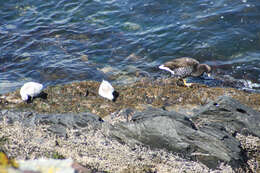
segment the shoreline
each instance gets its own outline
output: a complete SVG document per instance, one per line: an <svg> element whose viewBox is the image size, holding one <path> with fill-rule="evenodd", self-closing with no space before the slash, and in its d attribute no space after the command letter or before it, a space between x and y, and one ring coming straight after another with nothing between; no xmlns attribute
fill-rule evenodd
<svg viewBox="0 0 260 173"><path fill-rule="evenodd" d="M22 160L26 159L51 158L55 155L61 156L67 158L71 158L85 167L95 170L111 172L139 172L143 173L148 172L168 172L172 169L177 171L186 170L192 172L214 172L218 170L222 172L236 172L237 169L245 169L249 170L250 164L244 168L233 168L229 165L224 163L216 169L209 168L198 161L194 161L186 159L177 153L172 153L163 149L157 149L142 145L133 147L127 145L127 143L115 140L105 135L105 130L112 132L114 127L121 127L120 122L123 126L131 123L131 118L127 117L137 112L144 112L149 109L158 111L162 110L168 112L174 111L193 119L195 114L206 108L208 104L215 101L221 96L226 96L237 100L243 104L259 112L260 110L260 93L250 93L232 88L209 87L201 84L196 84L191 87L185 87L178 83L179 81L171 78L152 81L148 78L144 78L139 81L128 85L114 85L115 90L119 92L119 96L115 103L99 96L98 93L99 82L89 81L78 82L64 85L51 86L44 89L44 92L48 94L47 99L36 98L32 103L28 104L21 102L19 91L12 92L1 96L0 103L2 114L0 139L6 139L0 146L6 150L10 157ZM250 135L246 135L238 133L237 139L248 155L252 155L252 150L254 154L248 158L253 165L259 163L259 157L255 154L259 152L260 138ZM54 118L62 115L70 117L78 117L79 120L72 121L65 118ZM44 123L34 126L25 124L32 121ZM86 115L96 116L96 118L85 121ZM99 124L99 118L103 119L102 128ZM242 114L244 110L237 109ZM21 150L20 145L25 149ZM254 170L259 168L250 168ZM62 120L66 122L58 122Z"/></svg>
<svg viewBox="0 0 260 173"><path fill-rule="evenodd" d="M43 91L48 94L46 100L39 98L34 99L32 104L27 104L21 101L20 97L19 90L5 94L0 96L0 109L7 109L32 110L41 113L61 113L72 112L76 113L83 112L90 112L103 117L117 111L127 108L133 108L139 110L143 109L142 105L146 104L158 108L162 108L167 110L174 109L187 108L203 106L204 105L220 96L229 96L249 106L258 111L260 111L260 93L253 93L240 90L233 88L211 87L201 84L195 84L191 87L185 87L180 85L178 80L173 78L152 80L148 78L142 78L137 82L126 85L113 85L116 91L120 93L115 103L106 99L105 99L98 95L98 88L101 82L89 81L75 82L70 84L51 86L47 87Z"/></svg>

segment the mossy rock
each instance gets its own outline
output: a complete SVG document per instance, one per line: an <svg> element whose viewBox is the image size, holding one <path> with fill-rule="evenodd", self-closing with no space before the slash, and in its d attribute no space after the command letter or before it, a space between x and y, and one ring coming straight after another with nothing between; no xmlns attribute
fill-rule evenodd
<svg viewBox="0 0 260 173"><path fill-rule="evenodd" d="M35 98L32 103L28 104L21 101L19 91L8 93L0 97L0 109L7 109L32 110L41 113L58 113L73 112L77 113L82 112L90 112L99 115L101 118L113 112L126 108L132 108L142 110L143 106L141 105L150 105L154 107L162 108L166 106L171 106L172 108L176 108L180 106L191 105L203 105L216 98L223 95L230 96L251 107L257 110L260 110L260 93L250 93L231 88L208 87L200 84L193 85L192 87L186 87L178 85L178 80L172 78L166 79L162 79L153 81L147 78L143 78L138 82L127 85L118 85L114 86L115 90L119 92L119 96L115 103L98 95L99 82L91 81L85 81L63 85L51 86L44 89L44 92L48 94L47 99Z"/></svg>

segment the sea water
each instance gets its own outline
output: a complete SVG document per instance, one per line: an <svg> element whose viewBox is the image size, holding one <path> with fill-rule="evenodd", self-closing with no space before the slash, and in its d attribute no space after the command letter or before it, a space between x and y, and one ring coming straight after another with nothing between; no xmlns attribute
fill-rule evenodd
<svg viewBox="0 0 260 173"><path fill-rule="evenodd" d="M212 66L214 75L219 76L229 76L235 79L248 81L255 85L260 84L260 0L159 0L75 0L71 1L65 0L0 0L0 93L5 93L16 89L26 82L31 81L42 82L45 86L68 83L75 81L92 80L102 81L104 79L110 79L116 82L127 80L125 76L133 74L137 71L141 74L153 77L159 77L165 74L157 67L162 63L175 58L186 56L197 59L202 63L206 63Z"/></svg>

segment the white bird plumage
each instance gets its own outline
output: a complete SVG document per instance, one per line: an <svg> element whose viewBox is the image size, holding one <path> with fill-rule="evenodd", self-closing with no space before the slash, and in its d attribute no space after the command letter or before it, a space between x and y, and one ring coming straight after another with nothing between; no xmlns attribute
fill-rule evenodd
<svg viewBox="0 0 260 173"><path fill-rule="evenodd" d="M30 96L31 98L35 97L40 94L43 88L43 85L39 83L35 82L29 82L25 83L22 87L21 86L20 93L22 100L27 101L29 98Z"/></svg>
<svg viewBox="0 0 260 173"><path fill-rule="evenodd" d="M168 71L174 75L176 73L169 68L164 66L164 64L163 64L159 66L159 70L160 69Z"/></svg>
<svg viewBox="0 0 260 173"><path fill-rule="evenodd" d="M99 92L98 90L99 95L110 100L113 100L114 98L114 94L113 96L114 90L113 86L108 82L109 81L103 80L101 84L100 83Z"/></svg>

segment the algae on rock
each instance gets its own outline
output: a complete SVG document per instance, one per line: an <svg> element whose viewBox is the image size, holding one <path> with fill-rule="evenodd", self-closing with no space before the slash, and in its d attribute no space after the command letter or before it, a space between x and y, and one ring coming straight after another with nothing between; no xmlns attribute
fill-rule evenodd
<svg viewBox="0 0 260 173"><path fill-rule="evenodd" d="M177 109L188 106L190 108L207 104L209 101L214 100L219 96L223 95L232 97L249 106L256 110L260 110L260 93L250 93L232 88L207 87L206 85L197 84L191 87L177 86L178 80L170 78L168 79L160 79L153 81L147 78L144 78L137 82L127 85L118 85L114 86L115 90L119 92L119 96L116 102L109 101L99 96L98 93L99 82L91 81L76 82L74 83L64 85L50 86L44 89L44 92L48 94L47 99L46 100L39 98L34 99L31 104L27 104L21 101L19 91L17 91L5 94L0 97L0 109L6 109L33 110L41 113L45 113L86 112L94 113L102 117L106 116L113 112L121 110L125 108L133 108L142 110L144 104L148 104L154 107L161 108Z"/></svg>

